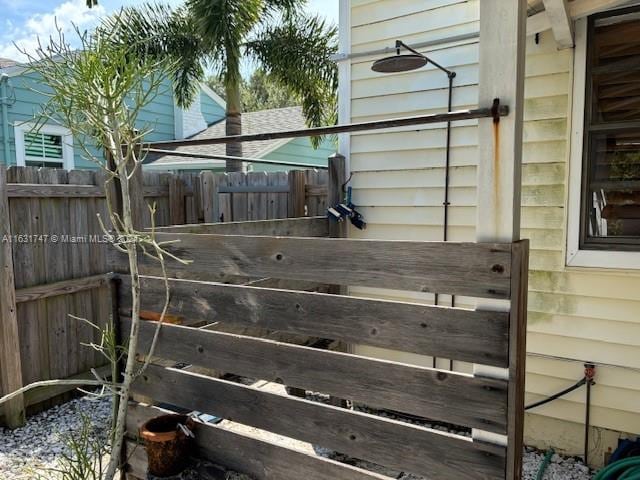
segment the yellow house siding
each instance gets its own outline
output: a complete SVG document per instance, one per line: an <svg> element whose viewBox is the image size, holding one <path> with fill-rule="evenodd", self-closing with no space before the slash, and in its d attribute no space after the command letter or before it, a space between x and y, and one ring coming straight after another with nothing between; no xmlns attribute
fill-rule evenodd
<svg viewBox="0 0 640 480"><path fill-rule="evenodd" d="M531 240L531 257L527 381L527 402L538 400L575 382L583 373L582 361L600 362L593 394L592 425L627 432L640 431L640 369L640 343L640 272L569 268L565 267L568 137L572 101L573 50L558 51L550 31L540 34L537 44L533 36L527 39L522 190L522 236ZM354 200L368 222L367 231L351 230L349 235L355 238L442 240L446 132L442 125L430 125L411 129L405 128L351 136L350 164L353 175ZM409 44L478 31L478 0L351 0L352 52L389 47L397 37ZM443 111L447 105L447 77L431 66L402 74L382 75L369 70L374 57L356 57L351 64L351 121L361 121ZM475 236L477 133L475 121L453 123L451 142L449 240L473 240ZM421 50L426 54L459 74L454 81L453 110L477 106L478 40L467 40ZM535 426L547 418L580 423L584 422L584 389L565 398L536 410L529 417L528 441L541 444L547 442L569 450L579 443L580 429L568 428L573 438L569 439L561 424L557 432ZM431 358L359 347L359 352L430 365ZM351 294L406 299L406 292L353 287ZM412 301L433 302L431 294L408 294ZM472 299L458 298L457 305L473 305ZM456 363L455 367L468 371L469 365ZM440 303L447 304L450 297L441 295Z"/></svg>

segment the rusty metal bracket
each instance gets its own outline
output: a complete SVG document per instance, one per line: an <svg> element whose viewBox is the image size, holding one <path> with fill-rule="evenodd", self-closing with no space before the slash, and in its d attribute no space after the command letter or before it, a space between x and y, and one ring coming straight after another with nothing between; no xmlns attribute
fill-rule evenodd
<svg viewBox="0 0 640 480"><path fill-rule="evenodd" d="M498 98L494 98L491 109L491 115L493 119L494 124L496 124L500 122L500 99Z"/></svg>

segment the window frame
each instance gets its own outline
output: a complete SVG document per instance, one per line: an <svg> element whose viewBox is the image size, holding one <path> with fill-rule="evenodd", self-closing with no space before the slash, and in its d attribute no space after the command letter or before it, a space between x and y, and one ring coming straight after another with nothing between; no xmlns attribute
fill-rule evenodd
<svg viewBox="0 0 640 480"><path fill-rule="evenodd" d="M583 221L586 205L584 199L588 177L586 167L588 148L587 142L589 137L586 128L589 120L585 108L591 100L591 93L587 94L588 42L589 25L598 18L620 15L638 11L637 7L609 10L591 17L575 20L575 44L573 70L573 78L568 182L569 190L567 218L567 239L566 264L570 267L580 267L640 270L640 253L638 246L627 243L627 248L621 248L613 242L602 243L595 248L590 243L589 248L583 248Z"/></svg>
<svg viewBox="0 0 640 480"><path fill-rule="evenodd" d="M70 130L59 125L48 124L40 125L32 123L21 123L14 126L16 157L16 162L18 166L26 166L26 162L32 160L42 161L44 164L49 163L62 163L64 170L73 170L75 162L74 156L73 137ZM30 158L26 156L25 141L25 134L31 132L48 135L62 136L62 159L50 159L39 157Z"/></svg>

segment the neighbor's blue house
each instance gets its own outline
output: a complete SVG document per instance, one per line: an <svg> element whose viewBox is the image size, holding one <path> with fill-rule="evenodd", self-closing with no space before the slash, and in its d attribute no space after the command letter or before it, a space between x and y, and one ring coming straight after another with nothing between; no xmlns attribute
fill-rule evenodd
<svg viewBox="0 0 640 480"><path fill-rule="evenodd" d="M48 99L39 92L47 88L34 73L27 73L25 69L12 60L0 58L0 164L9 165L45 166L68 169L92 169L97 167L84 157L82 150L74 140L70 131L59 125L51 123L34 128L38 113ZM146 139L150 141L163 141L196 137L224 136L225 101L209 88L202 84L200 94L188 109L181 109L175 104L169 79L151 104L141 111L140 122L152 126L153 130ZM268 144L259 149L247 144L245 156L302 162L317 165L326 165L327 159L334 149L330 141L326 140L319 149L314 150L307 139L295 139ZM299 108L247 113L243 132L280 130L284 127L299 127L302 120ZM177 157L150 158L144 169L172 171L197 170L224 170L224 161ZM254 164L252 171L287 170L279 167ZM209 154L220 154L220 146L200 147L201 152Z"/></svg>

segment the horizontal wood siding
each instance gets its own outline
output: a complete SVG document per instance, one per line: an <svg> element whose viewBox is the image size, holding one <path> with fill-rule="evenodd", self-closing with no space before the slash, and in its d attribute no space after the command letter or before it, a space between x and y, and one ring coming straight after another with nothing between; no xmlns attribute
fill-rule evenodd
<svg viewBox="0 0 640 480"><path fill-rule="evenodd" d="M550 30L527 40L524 125L522 206L522 237L531 239L531 269L529 281L529 306L527 402L535 401L573 383L583 375L582 361L588 360L638 369L640 365L640 324L637 313L640 309L640 273L628 271L565 268L565 258L568 134L571 101L573 50L558 51ZM446 134L442 124L422 127L351 135L351 165L354 202L368 221L367 231L351 229L350 238L421 240L442 240ZM409 44L478 31L479 1L433 0L351 0L351 46L353 53L391 46L397 37ZM375 57L361 57L351 60L351 121L359 121L445 111L447 77L430 65L416 71L389 75L375 73L369 68ZM476 121L454 123L451 138L450 201L448 237L454 241L474 240L475 233L477 137ZM640 395L640 372L604 366L597 369L597 384L593 390L592 425L622 431L640 431L640 413L628 399ZM478 60L477 39L421 49L427 55L458 74L454 81L453 108L473 108L477 104ZM578 391L531 413L576 422L584 422L584 391ZM369 346L356 351L431 366L432 358L390 352ZM409 299L403 292L353 287L351 294L399 300ZM410 297L413 302L432 303L434 295L416 293ZM570 363L532 355L548 355L578 360ZM456 305L474 305L473 299L457 296ZM450 305L450 296L440 295L439 304ZM456 361L455 368L468 371L469 366Z"/></svg>
<svg viewBox="0 0 640 480"><path fill-rule="evenodd" d="M328 162L328 157L336 152L336 146L334 140L329 137L324 137L317 149L313 147L309 138L299 138L293 139L285 143L281 146L260 157L269 160L288 162L301 162L321 166L326 166ZM267 172L280 171L289 171L291 168L280 165L272 165L255 163L250 167L255 171L263 171Z"/></svg>
<svg viewBox="0 0 640 480"><path fill-rule="evenodd" d="M15 102L8 106L10 157L7 166L16 164L14 125L26 122L37 122L47 100L46 94L50 88L43 83L38 75L34 73L26 73L9 78L8 90L15 96ZM161 86L157 95L151 104L141 110L139 117L140 127L151 128L152 132L146 137L151 141L170 140L175 138L174 125L174 104L170 81L166 80ZM86 158L86 153L79 147L77 139L74 138L74 169L94 169L98 167ZM92 153L102 160L102 153L95 148Z"/></svg>

